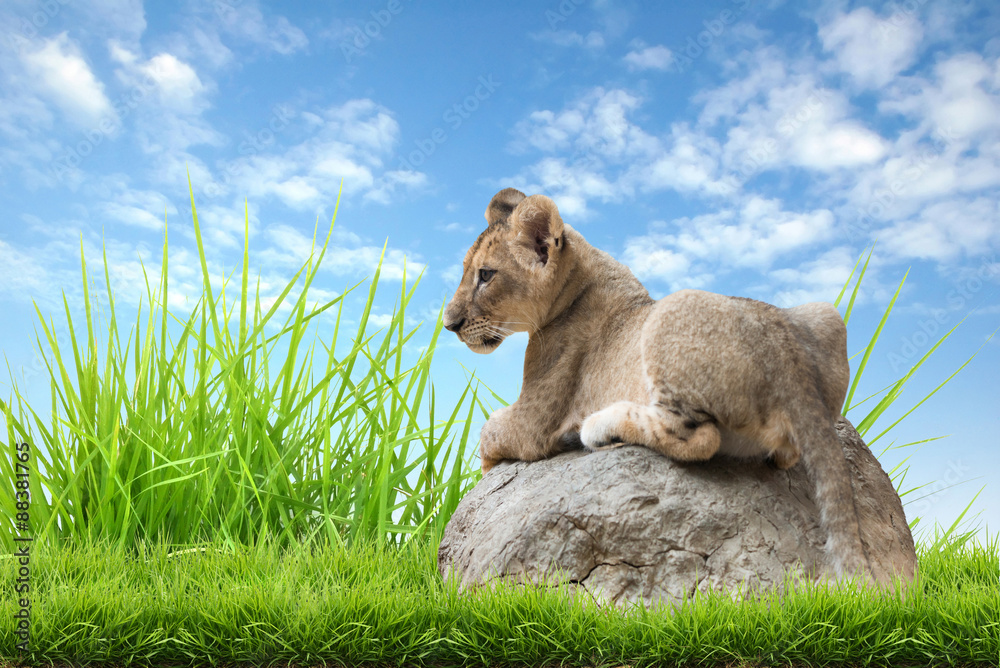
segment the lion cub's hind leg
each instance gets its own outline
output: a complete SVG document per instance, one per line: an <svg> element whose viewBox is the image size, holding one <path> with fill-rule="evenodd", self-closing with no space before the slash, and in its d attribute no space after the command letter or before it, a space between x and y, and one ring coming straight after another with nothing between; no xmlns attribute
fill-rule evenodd
<svg viewBox="0 0 1000 668"><path fill-rule="evenodd" d="M760 454L766 455L772 464L780 470L786 470L793 467L799 462L801 455L801 450L793 436L795 431L786 411L782 410L773 410L761 424L745 427L742 431L743 440L750 442L750 447L741 452L727 452L727 443L723 443L722 451L737 456L752 458Z"/></svg>
<svg viewBox="0 0 1000 668"><path fill-rule="evenodd" d="M787 450L777 450L771 456L771 460L774 466L780 470L786 470L791 468L797 464L800 458L800 456L798 452Z"/></svg>
<svg viewBox="0 0 1000 668"><path fill-rule="evenodd" d="M715 424L709 421L700 422L658 405L644 405L621 400L587 417L581 427L580 438L585 448L595 450L623 443L644 445L674 459L682 461L706 461L716 453L720 444L720 434Z"/></svg>

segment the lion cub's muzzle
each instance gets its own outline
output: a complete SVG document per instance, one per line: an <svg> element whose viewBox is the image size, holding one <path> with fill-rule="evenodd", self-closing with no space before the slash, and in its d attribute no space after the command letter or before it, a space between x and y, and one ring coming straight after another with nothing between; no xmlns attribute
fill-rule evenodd
<svg viewBox="0 0 1000 668"><path fill-rule="evenodd" d="M444 326L451 331L455 332L460 340L476 353L487 354L496 349L506 337L509 331L494 324L487 317L479 317L469 320L463 319Z"/></svg>

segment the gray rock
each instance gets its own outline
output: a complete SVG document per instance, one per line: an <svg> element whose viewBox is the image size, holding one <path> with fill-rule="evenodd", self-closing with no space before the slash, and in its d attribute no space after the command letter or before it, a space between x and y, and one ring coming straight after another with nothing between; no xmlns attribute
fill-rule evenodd
<svg viewBox="0 0 1000 668"><path fill-rule="evenodd" d="M462 589L489 584L499 578L548 585L566 583L571 591L583 588L599 603L677 603L696 592L723 589L737 596L784 585L786 573L793 581L815 580L830 572L823 546L826 536L812 498L812 486L801 463L785 472L763 463L716 458L708 463L683 465L641 446L625 446L593 453L571 452L538 462L502 462L492 469L459 505L446 528L438 552L439 570L446 579L458 577ZM847 419L841 418L836 427L850 468L863 541L875 578L887 582L895 572L907 583L916 576L917 562L913 540L898 496L885 472Z"/></svg>

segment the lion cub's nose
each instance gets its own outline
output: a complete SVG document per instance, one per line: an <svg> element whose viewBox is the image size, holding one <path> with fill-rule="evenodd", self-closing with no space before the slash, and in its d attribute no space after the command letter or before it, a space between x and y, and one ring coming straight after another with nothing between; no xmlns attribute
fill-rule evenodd
<svg viewBox="0 0 1000 668"><path fill-rule="evenodd" d="M444 327L451 332L458 333L465 321L464 318L450 324L445 324Z"/></svg>

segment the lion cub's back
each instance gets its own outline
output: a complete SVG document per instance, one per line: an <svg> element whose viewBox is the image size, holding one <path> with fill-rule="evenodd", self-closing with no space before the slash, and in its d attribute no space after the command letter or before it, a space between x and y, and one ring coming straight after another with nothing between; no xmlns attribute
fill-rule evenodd
<svg viewBox="0 0 1000 668"><path fill-rule="evenodd" d="M748 298L727 296L699 290L681 290L665 297L655 304L643 328L643 348L647 364L665 363L678 382L689 387L702 387L717 394L716 400L724 399L722 395L765 398L780 402L790 400L801 388L792 387L791 378L806 378L822 386L824 404L839 409L847 390L848 376L845 327L838 311L829 303L817 302L786 309Z"/></svg>
<svg viewBox="0 0 1000 668"><path fill-rule="evenodd" d="M782 310L794 324L810 333L814 340L804 336L802 343L810 352L816 364L822 372L824 397L825 403L838 415L848 390L850 381L850 373L847 349L847 330L842 316L832 304L827 302L814 302Z"/></svg>

